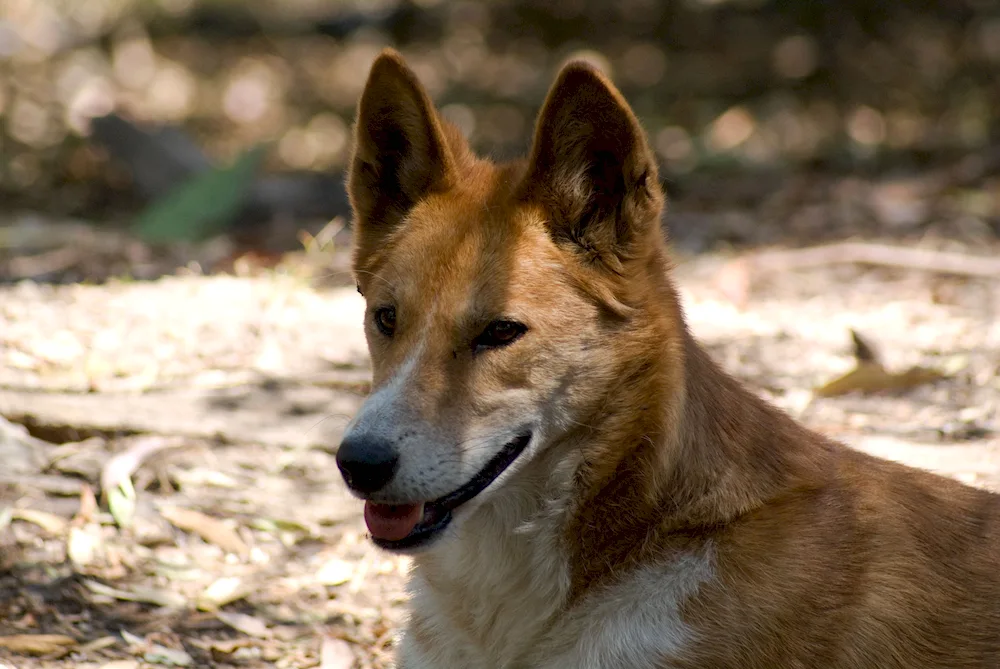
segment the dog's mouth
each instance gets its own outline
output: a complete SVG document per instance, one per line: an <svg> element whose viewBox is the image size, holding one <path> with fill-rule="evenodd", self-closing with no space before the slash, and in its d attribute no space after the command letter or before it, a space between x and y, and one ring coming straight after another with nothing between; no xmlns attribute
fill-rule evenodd
<svg viewBox="0 0 1000 669"><path fill-rule="evenodd" d="M452 512L481 493L507 469L525 449L530 442L531 433L520 436L509 442L466 484L450 493L435 500L422 503L391 505L366 502L364 514L373 542L381 548L392 550L407 550L427 544L444 530L452 520Z"/></svg>

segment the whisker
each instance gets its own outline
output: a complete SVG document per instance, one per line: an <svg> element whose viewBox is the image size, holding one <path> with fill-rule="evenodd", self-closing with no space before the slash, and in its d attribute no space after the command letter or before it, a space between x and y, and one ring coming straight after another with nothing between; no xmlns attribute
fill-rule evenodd
<svg viewBox="0 0 1000 669"><path fill-rule="evenodd" d="M345 425L351 420L351 416L347 414L341 414L330 414L323 417L313 425L306 431L306 434L310 434L314 430L327 421L334 418L338 418L343 419Z"/></svg>

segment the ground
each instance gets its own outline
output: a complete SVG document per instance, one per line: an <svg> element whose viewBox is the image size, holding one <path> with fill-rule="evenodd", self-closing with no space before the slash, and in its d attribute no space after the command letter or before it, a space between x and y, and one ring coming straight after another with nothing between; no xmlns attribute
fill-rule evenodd
<svg viewBox="0 0 1000 669"><path fill-rule="evenodd" d="M305 277L287 268L206 276L188 270L150 282L117 281L53 286L28 281L0 286L0 416L0 429L0 666L125 668L154 665L229 667L387 667L403 613L406 561L378 552L366 539L360 504L346 495L329 450L367 390L367 362L360 320L362 305L346 270L343 234L319 275ZM777 191L750 206L700 205L695 191L670 206L677 244L677 276L691 328L727 370L807 424L859 448L1000 491L1000 273L937 272L920 262L909 268L862 264L835 257L804 263L794 250L759 257L754 250L702 242L728 234L792 248L801 237L851 238L961 254L966 270L1000 257L995 236L957 233L964 219L937 199L929 224L907 223L912 200L875 183L839 178ZM927 368L894 390L828 396L813 391L854 368L852 330L877 348L888 374ZM875 223L858 231L851 226L870 217Z"/></svg>

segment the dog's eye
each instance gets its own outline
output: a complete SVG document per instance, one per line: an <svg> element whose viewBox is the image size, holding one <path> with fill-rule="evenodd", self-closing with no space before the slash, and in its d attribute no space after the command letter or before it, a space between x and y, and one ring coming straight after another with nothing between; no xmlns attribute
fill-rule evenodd
<svg viewBox="0 0 1000 669"><path fill-rule="evenodd" d="M376 326L382 334L388 337L392 336L395 330L396 324L396 312L394 307L382 307L375 310L374 315L374 321Z"/></svg>
<svg viewBox="0 0 1000 669"><path fill-rule="evenodd" d="M526 326L515 321L505 320L498 320L491 323L473 343L475 349L490 348L496 348L508 345L512 343L522 336L527 330Z"/></svg>

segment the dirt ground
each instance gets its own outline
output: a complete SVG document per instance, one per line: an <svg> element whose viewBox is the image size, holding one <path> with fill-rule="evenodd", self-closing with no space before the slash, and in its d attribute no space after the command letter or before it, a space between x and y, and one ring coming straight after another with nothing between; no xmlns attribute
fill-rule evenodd
<svg viewBox="0 0 1000 669"><path fill-rule="evenodd" d="M0 287L0 416L0 507L0 667L124 668L152 666L381 668L390 666L393 637L403 617L405 561L378 552L367 542L359 503L347 497L329 451L367 390L367 360L360 326L362 303L347 275L342 245L319 277L305 278L283 269L208 276L186 271L151 282L112 281L101 285L44 285L27 281ZM929 468L978 486L1000 489L1000 274L979 276L842 262L754 261L752 251L689 254L691 235L680 235L677 274L692 329L729 371L809 425L866 451ZM877 348L889 375L919 367L929 371L891 391L826 396L814 390L853 369L852 329ZM928 238L908 245L965 254L969 264L1000 257L997 238ZM677 225L747 226L753 212L690 213L680 202ZM815 225L820 210L804 205L788 225Z"/></svg>

